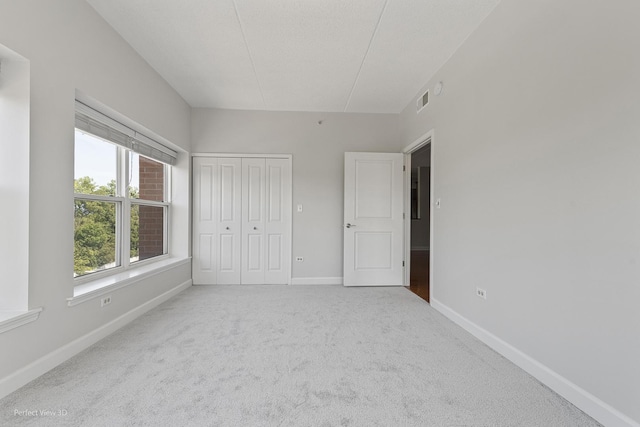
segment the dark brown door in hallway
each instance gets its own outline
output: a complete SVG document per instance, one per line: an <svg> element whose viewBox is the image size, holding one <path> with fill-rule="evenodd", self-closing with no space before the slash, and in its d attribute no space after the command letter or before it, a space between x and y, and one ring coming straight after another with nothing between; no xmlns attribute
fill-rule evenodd
<svg viewBox="0 0 640 427"><path fill-rule="evenodd" d="M409 289L417 295L429 302L429 250L415 250L411 252L410 277L410 284Z"/></svg>

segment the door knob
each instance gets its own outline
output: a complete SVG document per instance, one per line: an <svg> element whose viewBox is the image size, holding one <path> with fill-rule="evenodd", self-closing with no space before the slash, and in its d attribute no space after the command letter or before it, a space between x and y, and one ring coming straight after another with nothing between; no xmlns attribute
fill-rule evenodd
<svg viewBox="0 0 640 427"><path fill-rule="evenodd" d="M253 230L257 230L257 227L253 227Z"/></svg>
<svg viewBox="0 0 640 427"><path fill-rule="evenodd" d="M226 230L229 230L231 228L227 227L226 226Z"/></svg>
<svg viewBox="0 0 640 427"><path fill-rule="evenodd" d="M348 223L346 224L346 228L348 228L355 227L356 225Z"/></svg>

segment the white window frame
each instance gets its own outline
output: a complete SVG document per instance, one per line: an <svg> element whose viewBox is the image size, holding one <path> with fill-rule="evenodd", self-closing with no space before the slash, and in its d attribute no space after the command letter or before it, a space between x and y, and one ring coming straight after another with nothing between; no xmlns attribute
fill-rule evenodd
<svg viewBox="0 0 640 427"><path fill-rule="evenodd" d="M117 148L116 196L106 196L78 193L74 193L74 200L89 200L116 203L115 258L116 266L105 270L90 273L80 276L74 277L74 286L78 286L83 284L166 259L170 256L168 251L169 245L169 221L171 201L171 166L161 162L164 166L163 202L129 197L128 179L130 166L130 158L129 153L133 152L143 157L149 158L139 153L106 140L87 131L76 128L76 130L87 134L113 145ZM163 254L143 260L130 263L130 221L132 205L163 207ZM155 158L150 160L158 162Z"/></svg>

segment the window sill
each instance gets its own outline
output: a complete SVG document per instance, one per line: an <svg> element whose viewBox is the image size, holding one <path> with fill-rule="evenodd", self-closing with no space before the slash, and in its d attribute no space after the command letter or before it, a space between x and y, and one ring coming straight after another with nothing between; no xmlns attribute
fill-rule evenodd
<svg viewBox="0 0 640 427"><path fill-rule="evenodd" d="M34 309L27 311L0 311L0 333L6 332L10 330L37 320L39 316L43 309L41 306L40 308Z"/></svg>
<svg viewBox="0 0 640 427"><path fill-rule="evenodd" d="M118 289L128 286L145 279L190 262L190 258L167 258L162 260L120 272L75 286L74 291L74 296L67 299L69 306L74 306L104 295Z"/></svg>

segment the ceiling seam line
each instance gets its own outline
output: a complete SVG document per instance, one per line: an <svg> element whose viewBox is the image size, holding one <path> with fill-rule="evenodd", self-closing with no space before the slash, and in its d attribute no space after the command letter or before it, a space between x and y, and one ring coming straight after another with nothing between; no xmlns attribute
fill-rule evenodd
<svg viewBox="0 0 640 427"><path fill-rule="evenodd" d="M234 9L236 16L246 48L258 86L263 103L263 108L267 110L266 102L261 82L257 72L256 66L253 57L251 50L249 47L243 25L240 16L236 2L236 0L232 0L234 7Z"/></svg>
<svg viewBox="0 0 640 427"><path fill-rule="evenodd" d="M371 37L366 51L359 68L354 82L351 89L343 112L347 112L350 103L357 84L361 75L362 70L367 58L376 35L382 19L385 12L388 4L388 0L385 0L383 7Z"/></svg>

